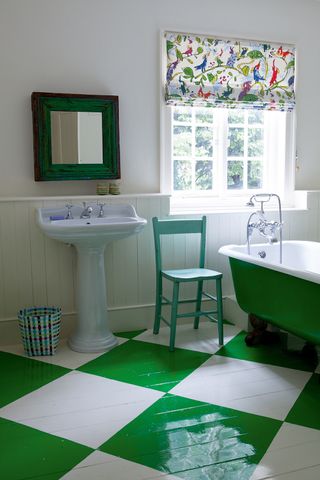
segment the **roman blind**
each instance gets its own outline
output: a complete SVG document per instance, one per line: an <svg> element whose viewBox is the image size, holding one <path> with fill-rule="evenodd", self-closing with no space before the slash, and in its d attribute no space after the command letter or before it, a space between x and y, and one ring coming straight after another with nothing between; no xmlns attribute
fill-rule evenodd
<svg viewBox="0 0 320 480"><path fill-rule="evenodd" d="M256 109L291 111L295 105L295 49L293 45L280 44L247 40L230 40L184 33L164 32L167 60L165 86L165 100L167 104Z"/></svg>

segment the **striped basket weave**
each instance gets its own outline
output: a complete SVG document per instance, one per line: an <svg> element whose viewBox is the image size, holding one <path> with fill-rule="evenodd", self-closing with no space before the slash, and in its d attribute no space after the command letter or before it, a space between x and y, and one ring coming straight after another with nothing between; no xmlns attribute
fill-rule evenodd
<svg viewBox="0 0 320 480"><path fill-rule="evenodd" d="M20 310L18 314L19 326L25 353L29 356L35 356L54 355L59 341L60 328L61 322L61 307L33 307Z"/></svg>

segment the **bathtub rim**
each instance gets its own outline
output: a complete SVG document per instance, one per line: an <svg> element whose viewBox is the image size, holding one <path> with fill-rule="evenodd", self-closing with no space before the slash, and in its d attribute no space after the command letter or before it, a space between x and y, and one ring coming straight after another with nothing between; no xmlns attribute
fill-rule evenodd
<svg viewBox="0 0 320 480"><path fill-rule="evenodd" d="M276 271L277 271L303 279L315 283L320 284L320 274L307 270L300 270L278 263L272 263L265 260L253 257L247 253L247 244L228 244L230 245L225 245L219 248L218 253L228 257L234 258L245 262L253 264ZM317 245L320 255L320 242L310 241L305 241L287 240L283 242L283 248L287 245L295 245L306 246ZM261 244L251 244L250 247L257 247L263 249L269 249L270 245L266 242ZM243 251L234 250L241 248Z"/></svg>

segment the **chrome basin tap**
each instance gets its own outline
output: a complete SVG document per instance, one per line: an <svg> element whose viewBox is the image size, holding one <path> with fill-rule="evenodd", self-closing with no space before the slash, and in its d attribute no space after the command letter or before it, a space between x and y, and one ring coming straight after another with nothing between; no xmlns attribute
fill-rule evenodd
<svg viewBox="0 0 320 480"><path fill-rule="evenodd" d="M73 206L72 204L67 204L65 205L67 209L67 213L65 217L65 219L73 219L72 211L71 210Z"/></svg>
<svg viewBox="0 0 320 480"><path fill-rule="evenodd" d="M80 217L81 218L91 218L91 216L93 209L92 207L88 205L87 207L86 202L83 202L83 205L84 209L81 214Z"/></svg>

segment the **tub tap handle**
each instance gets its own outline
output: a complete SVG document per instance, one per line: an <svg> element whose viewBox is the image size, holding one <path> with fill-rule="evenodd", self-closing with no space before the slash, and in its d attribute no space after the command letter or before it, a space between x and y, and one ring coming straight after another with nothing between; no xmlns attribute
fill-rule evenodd
<svg viewBox="0 0 320 480"><path fill-rule="evenodd" d="M271 221L266 224L267 227L270 227L271 232L274 233L276 232L274 231L280 230L282 228L283 222L279 223L281 222L273 221Z"/></svg>
<svg viewBox="0 0 320 480"><path fill-rule="evenodd" d="M252 236L254 228L256 228L256 224L252 223L249 223L247 227L248 235L248 236Z"/></svg>

